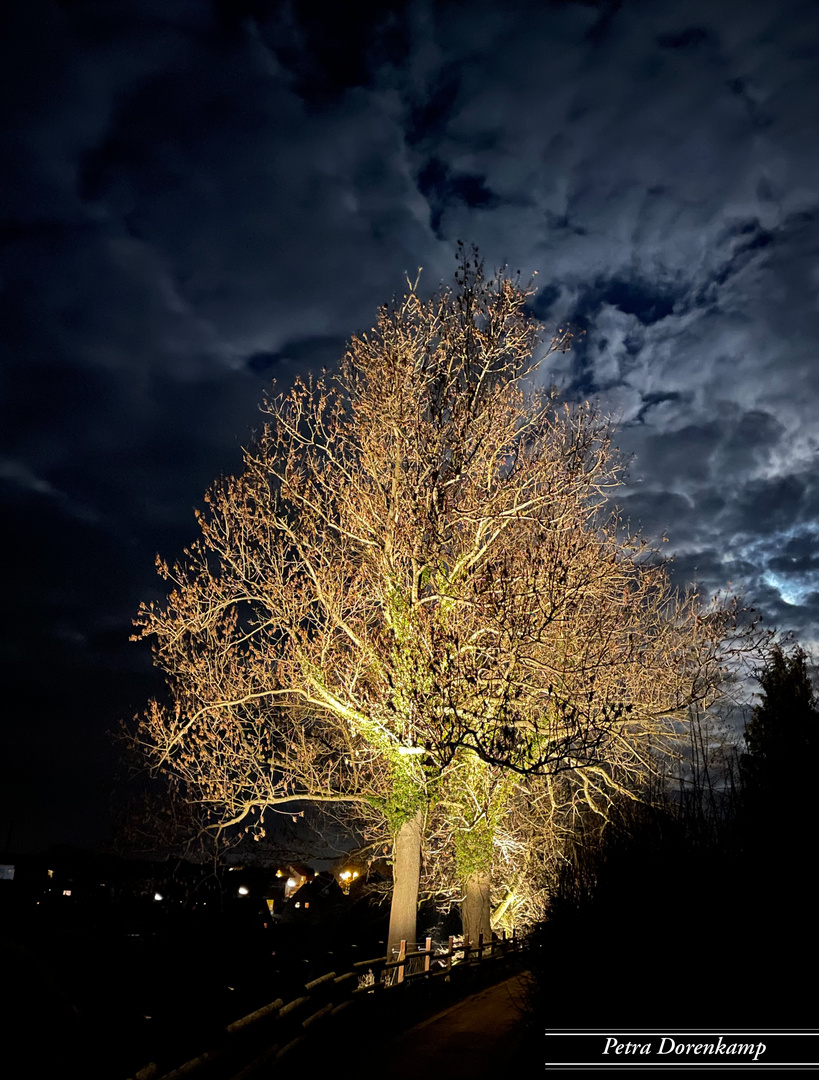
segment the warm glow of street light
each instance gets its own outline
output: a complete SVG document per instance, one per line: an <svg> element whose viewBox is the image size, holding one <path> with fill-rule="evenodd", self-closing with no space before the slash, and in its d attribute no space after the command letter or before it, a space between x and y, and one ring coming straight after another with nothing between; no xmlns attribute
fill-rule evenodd
<svg viewBox="0 0 819 1080"><path fill-rule="evenodd" d="M359 871L352 871L348 869L339 873L339 880L345 895L349 894L350 887L352 883L359 875Z"/></svg>

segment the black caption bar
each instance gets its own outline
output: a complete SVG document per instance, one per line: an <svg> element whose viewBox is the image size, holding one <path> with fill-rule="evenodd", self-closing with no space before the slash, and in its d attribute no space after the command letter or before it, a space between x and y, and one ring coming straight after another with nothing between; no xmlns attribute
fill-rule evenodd
<svg viewBox="0 0 819 1080"><path fill-rule="evenodd" d="M819 1030L732 1031L721 1029L618 1031L600 1029L592 1031L545 1029L545 1068L612 1069L688 1069L696 1065L720 1069L754 1068L758 1069L819 1068Z"/></svg>

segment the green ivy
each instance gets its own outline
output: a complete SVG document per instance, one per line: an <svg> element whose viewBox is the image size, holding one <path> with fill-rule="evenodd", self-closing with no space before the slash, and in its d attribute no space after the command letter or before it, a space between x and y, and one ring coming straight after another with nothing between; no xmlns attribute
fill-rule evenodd
<svg viewBox="0 0 819 1080"><path fill-rule="evenodd" d="M505 811L509 794L514 781L512 777L505 776L493 785L490 784L491 774L487 765L470 752L462 758L461 765L447 794L448 798L466 807L474 805L475 799L483 803L481 815L468 825L456 829L453 837L457 877L463 882L473 874L490 872L492 867L495 831Z"/></svg>
<svg viewBox="0 0 819 1080"><path fill-rule="evenodd" d="M427 802L425 786L423 780L412 766L406 767L412 759L396 756L390 761L392 776L392 783L390 793L385 801L383 810L392 832L396 834L404 823L414 817L418 810L424 808Z"/></svg>
<svg viewBox="0 0 819 1080"><path fill-rule="evenodd" d="M491 871L493 859L494 826L484 819L468 830L460 830L455 833L454 841L456 872L459 880L466 881L472 874Z"/></svg>

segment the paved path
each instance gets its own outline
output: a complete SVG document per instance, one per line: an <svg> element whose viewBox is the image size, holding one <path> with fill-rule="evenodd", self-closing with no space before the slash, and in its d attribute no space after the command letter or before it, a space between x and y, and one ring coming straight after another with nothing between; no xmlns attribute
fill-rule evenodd
<svg viewBox="0 0 819 1080"><path fill-rule="evenodd" d="M525 982L527 977L524 972L486 989L426 1020L388 1043L379 1055L379 1061L388 1080L435 1080L439 1077L456 1079L461 1077L477 1080L492 1077L496 1080L508 1071L510 1062L516 1051L516 1037L521 1029Z"/></svg>

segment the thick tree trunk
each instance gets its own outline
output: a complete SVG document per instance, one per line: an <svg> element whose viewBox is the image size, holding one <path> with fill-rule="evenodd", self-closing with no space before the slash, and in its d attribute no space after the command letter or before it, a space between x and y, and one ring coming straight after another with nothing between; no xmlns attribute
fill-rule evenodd
<svg viewBox="0 0 819 1080"><path fill-rule="evenodd" d="M469 876L464 883L464 897L461 910L464 939L477 946L480 933L486 943L491 942L491 910L490 903L491 871L476 871Z"/></svg>
<svg viewBox="0 0 819 1080"><path fill-rule="evenodd" d="M424 814L420 808L415 815L403 823L394 839L393 850L393 889L388 937L388 952L397 951L401 940L407 940L411 949L416 940L416 923L421 861L421 844Z"/></svg>

